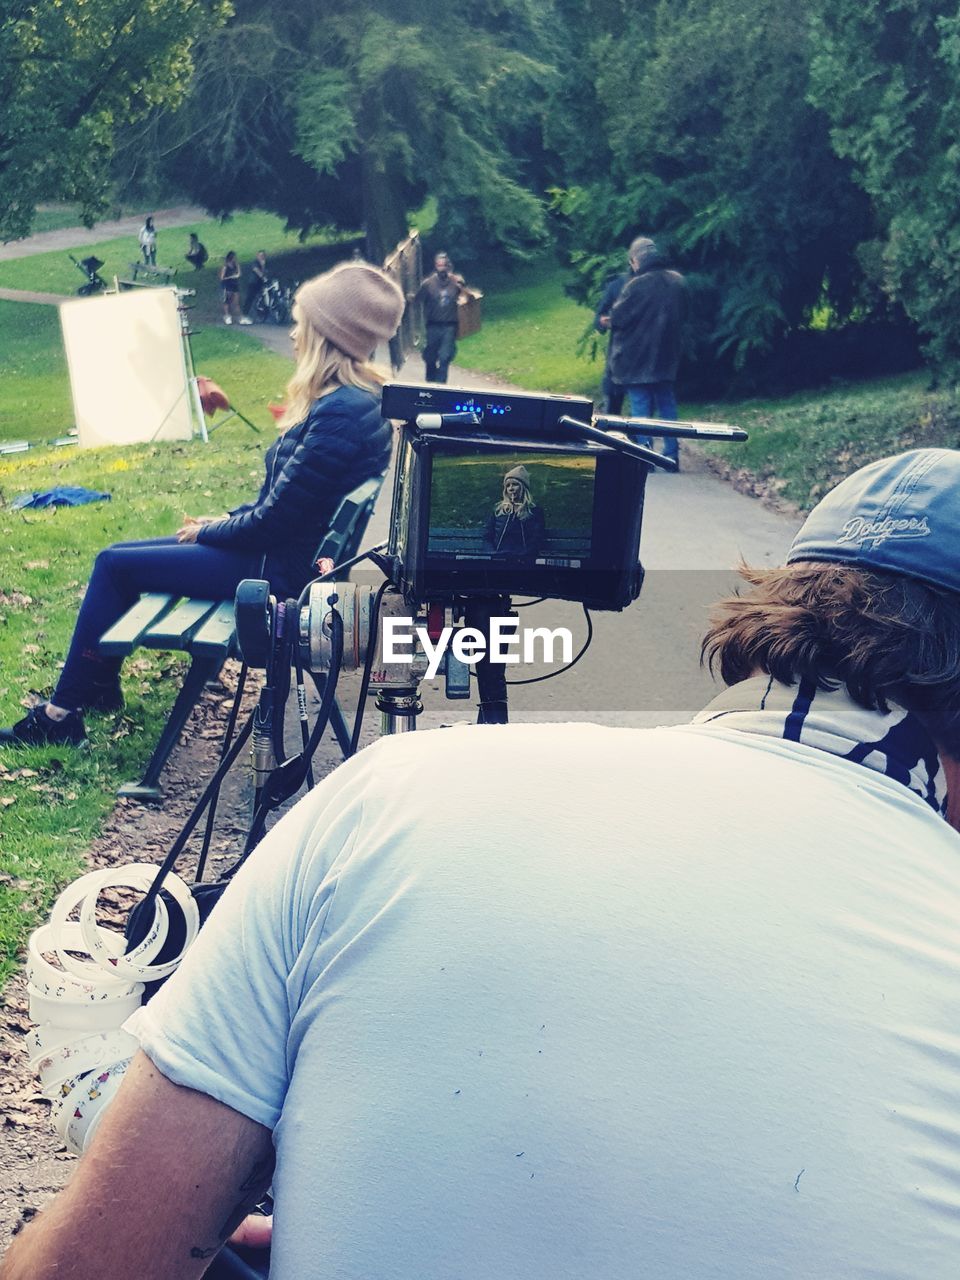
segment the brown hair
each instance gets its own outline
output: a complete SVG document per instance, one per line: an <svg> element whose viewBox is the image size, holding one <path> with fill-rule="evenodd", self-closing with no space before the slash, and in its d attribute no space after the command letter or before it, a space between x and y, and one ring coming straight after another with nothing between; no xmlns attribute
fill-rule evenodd
<svg viewBox="0 0 960 1280"><path fill-rule="evenodd" d="M911 578L834 563L802 562L779 569L755 569L742 565L739 573L755 590L725 599L715 607L700 656L729 686L761 671L788 685L807 677L826 690L844 684L852 698L864 708L886 711L891 701L914 712L944 751L960 759L960 596Z"/></svg>

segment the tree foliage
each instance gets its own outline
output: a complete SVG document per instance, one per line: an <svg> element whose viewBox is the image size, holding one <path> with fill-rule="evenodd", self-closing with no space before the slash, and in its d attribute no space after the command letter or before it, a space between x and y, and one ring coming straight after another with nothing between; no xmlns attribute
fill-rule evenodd
<svg viewBox="0 0 960 1280"><path fill-rule="evenodd" d="M925 336L927 353L936 370L955 377L960 363L960 92L960 16L946 14L939 0L886 0L881 4L864 4L854 0L821 0L812 65L812 98L831 119L834 151L852 163L857 180L871 200L877 219L877 235L861 244L857 255L877 284L903 305Z"/></svg>
<svg viewBox="0 0 960 1280"><path fill-rule="evenodd" d="M115 127L161 103L177 102L191 79L190 42L203 30L226 16L225 0L33 0L0 0L0 237L11 238L28 232L37 198L58 196L78 200L89 217L100 209L110 176L108 164Z"/></svg>
<svg viewBox="0 0 960 1280"><path fill-rule="evenodd" d="M477 0L453 7L442 0L315 0L285 9L259 0L240 0L233 22L203 41L197 51L197 72L189 103L161 125L162 147L172 154L174 171L190 190L218 213L255 204L276 210L301 227L326 223L365 227L370 255L380 257L406 232L406 211L419 205L429 192L437 198L442 228L457 235L459 253L466 238L519 251L544 237L542 204L527 182L524 145L536 124L553 71L538 55L545 46L549 5L542 0Z"/></svg>
<svg viewBox="0 0 960 1280"><path fill-rule="evenodd" d="M606 139L613 159L610 174L564 191L557 205L570 221L582 277L595 292L599 275L613 265L622 270L624 248L635 233L654 234L688 274L692 295L693 344L697 351L741 365L752 352L767 351L824 305L839 319L849 315L858 297L860 272L852 249L870 230L870 204L851 180L849 166L832 152L826 117L806 101L811 41L805 9L789 0L703 0L650 4L634 1L625 13L629 39L600 38L593 46L596 99L606 107Z"/></svg>

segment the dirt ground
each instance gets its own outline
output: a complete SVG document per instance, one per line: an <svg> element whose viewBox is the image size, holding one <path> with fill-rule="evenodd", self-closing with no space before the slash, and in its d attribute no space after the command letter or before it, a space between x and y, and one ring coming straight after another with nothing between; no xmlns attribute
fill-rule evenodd
<svg viewBox="0 0 960 1280"><path fill-rule="evenodd" d="M26 984L19 974L7 984L0 1007L0 1117L0 1250L66 1180L76 1159L65 1151L50 1122L50 1105L38 1092L36 1077L26 1062L24 1036L31 1026L27 1011ZM122 799L87 855L90 869L142 861L160 863L216 767L220 745L240 668L232 663L223 671L221 689L205 693L163 773L164 803L154 807ZM224 782L206 881L238 855L252 807L250 775L244 752ZM179 871L189 880L193 875L196 841L186 848ZM335 751L320 749L317 772L326 773L336 763ZM245 712L254 706L257 685L255 681L245 696Z"/></svg>

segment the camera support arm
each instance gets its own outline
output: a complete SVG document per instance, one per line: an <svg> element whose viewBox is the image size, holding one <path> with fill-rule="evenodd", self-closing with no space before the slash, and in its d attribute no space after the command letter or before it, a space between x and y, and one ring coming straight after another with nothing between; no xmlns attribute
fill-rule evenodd
<svg viewBox="0 0 960 1280"><path fill-rule="evenodd" d="M634 443L623 437L612 434L564 414L559 419L559 424L584 439L638 459L650 466L673 472L677 470L677 462L649 448Z"/></svg>

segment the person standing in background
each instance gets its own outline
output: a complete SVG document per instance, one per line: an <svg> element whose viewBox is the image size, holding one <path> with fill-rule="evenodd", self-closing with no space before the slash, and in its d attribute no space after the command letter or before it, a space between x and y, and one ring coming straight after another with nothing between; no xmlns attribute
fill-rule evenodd
<svg viewBox="0 0 960 1280"><path fill-rule="evenodd" d="M418 290L409 300L423 304L426 338L423 354L425 366L425 378L427 382L446 383L449 366L456 353L459 298L464 286L464 279L453 272L451 260L446 252L437 252L434 261L434 272L423 280Z"/></svg>
<svg viewBox="0 0 960 1280"><path fill-rule="evenodd" d="M624 285L610 312L611 344L609 363L612 376L628 393L631 416L673 421L677 419L675 383L681 352L681 329L685 307L683 275L667 268L653 239L638 237L631 243L629 251L631 277ZM666 437L662 445L665 455L679 461L679 448L676 438ZM639 437L641 443L650 443L650 436Z"/></svg>
<svg viewBox="0 0 960 1280"><path fill-rule="evenodd" d="M251 277L248 283L243 308L244 315L248 318L255 302L261 291L268 281L268 274L267 259L265 251L261 249L257 254L251 268Z"/></svg>
<svg viewBox="0 0 960 1280"><path fill-rule="evenodd" d="M239 295L241 268L235 251L229 251L226 255L218 276L222 287L222 303L224 324L231 325L235 319L242 325L249 325L253 322L241 313Z"/></svg>
<svg viewBox="0 0 960 1280"><path fill-rule="evenodd" d="M144 264L152 267L156 267L157 243L157 237L152 216L147 216L139 234L139 244Z"/></svg>
<svg viewBox="0 0 960 1280"><path fill-rule="evenodd" d="M607 283L595 314L594 328L599 332L610 336L610 313L624 286L632 278L629 270L611 277ZM608 341L602 385L602 397L601 412L620 415L622 409L625 392L624 387L614 381L610 367L612 340Z"/></svg>

